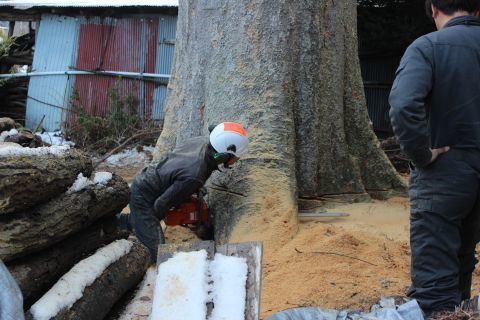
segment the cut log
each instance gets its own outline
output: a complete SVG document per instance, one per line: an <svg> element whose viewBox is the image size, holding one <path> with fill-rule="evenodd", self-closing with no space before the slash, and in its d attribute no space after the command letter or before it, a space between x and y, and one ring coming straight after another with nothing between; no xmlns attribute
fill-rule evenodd
<svg viewBox="0 0 480 320"><path fill-rule="evenodd" d="M148 250L140 243L135 239L133 245L130 251L124 256L110 265L90 286L86 287L81 298L74 303L72 307L57 314L52 320L71 320L86 319L90 320L103 319L108 313L114 304L129 290L135 287L142 279L150 263L150 256ZM27 311L26 319L33 319L31 313Z"/></svg>
<svg viewBox="0 0 480 320"><path fill-rule="evenodd" d="M16 212L27 209L37 204L47 201L68 189L76 179L78 174L82 173L86 176L90 176L93 169L91 159L83 153L75 149L71 149L60 155L49 154L39 155L2 155L0 152L0 215L8 213Z"/></svg>
<svg viewBox="0 0 480 320"><path fill-rule="evenodd" d="M135 292L133 298L123 310L118 317L107 318L107 319L126 320L146 320L150 319L151 309L152 308L153 290L155 285L156 273L156 267L152 265L147 271L142 282L140 283Z"/></svg>
<svg viewBox="0 0 480 320"><path fill-rule="evenodd" d="M121 211L129 201L129 186L120 176L114 175L106 186L97 184L88 186L83 190L69 194L65 193L46 203L21 213L0 216L0 259L7 261L24 256L48 247L89 226L99 219Z"/></svg>
<svg viewBox="0 0 480 320"><path fill-rule="evenodd" d="M6 265L17 282L22 292L24 301L24 308L27 309L57 282L60 277L64 274L79 261L92 253L102 246L120 238L127 238L128 235L118 229L115 217L108 217L97 222L92 226L73 235L61 242L35 254L13 261Z"/></svg>
<svg viewBox="0 0 480 320"><path fill-rule="evenodd" d="M4 131L7 131L11 129L15 128L15 122L13 119L9 118L0 118L0 133Z"/></svg>

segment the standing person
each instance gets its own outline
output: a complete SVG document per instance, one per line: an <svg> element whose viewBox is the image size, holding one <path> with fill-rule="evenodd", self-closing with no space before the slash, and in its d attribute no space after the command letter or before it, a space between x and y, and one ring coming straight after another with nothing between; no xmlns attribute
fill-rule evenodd
<svg viewBox="0 0 480 320"><path fill-rule="evenodd" d="M475 248L480 232L480 19L474 15L479 9L479 0L426 0L427 14L433 18L438 31L420 37L409 46L400 63L390 95L390 114L392 126L401 146L411 160L411 173L409 187L409 194L411 202L410 223L411 263L411 286L407 295L416 299L427 315L433 312L453 310L462 300L470 297L472 273L476 265Z"/></svg>
<svg viewBox="0 0 480 320"><path fill-rule="evenodd" d="M177 206L186 200L203 186L214 170L218 169L219 164L227 168L235 163L247 150L249 140L246 131L241 124L230 122L225 122L218 125L213 129L208 137L196 137L189 140L164 157L158 164L148 166L137 173L132 182L131 189L130 214L120 214L120 223L124 229L131 223L139 240L149 249L153 263L155 263L159 242L164 243L164 237L159 222L170 208Z"/></svg>

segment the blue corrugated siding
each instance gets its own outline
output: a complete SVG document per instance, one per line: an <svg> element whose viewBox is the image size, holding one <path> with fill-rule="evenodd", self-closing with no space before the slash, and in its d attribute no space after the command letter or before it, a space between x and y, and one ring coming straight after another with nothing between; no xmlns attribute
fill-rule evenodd
<svg viewBox="0 0 480 320"><path fill-rule="evenodd" d="M104 18L92 17L88 19L81 17L69 17L50 15L43 15L40 24L36 42L36 49L33 64L33 71L64 71L77 64L77 59L80 25L87 22L92 23L109 23L112 18ZM49 131L62 128L62 124L67 120L73 88L75 83L75 76L39 76L31 78L29 88L29 98L27 102L26 125L31 128L36 127L45 114L42 126ZM155 60L155 73L170 74L173 58L177 16L157 15L146 19L158 19L158 37ZM155 120L164 120L164 106L167 90L165 85L157 85L153 92L153 104L150 117ZM146 94L144 86L140 86L139 110L142 115L146 114ZM140 59L145 59L145 39L142 39ZM144 24L141 31L142 36L147 36L148 30ZM139 66L145 66L146 61L138 61Z"/></svg>
<svg viewBox="0 0 480 320"><path fill-rule="evenodd" d="M32 69L39 72L56 71L68 70L69 66L75 65L78 39L78 23L77 19L70 17L43 15L41 20L36 38L36 43ZM30 79L26 112L26 126L33 129L39 124L43 116L45 115L42 126L48 130L56 130L61 128L67 114L66 109L68 109L74 78L73 76L56 76L51 76L33 77Z"/></svg>
<svg viewBox="0 0 480 320"><path fill-rule="evenodd" d="M159 45L157 49L156 73L163 74L171 74L171 70L174 52L174 45L171 41L175 41L177 16L160 15L160 19L158 35L158 41ZM167 86L161 85L156 87L154 91L152 117L155 120L164 120L164 108L167 92Z"/></svg>

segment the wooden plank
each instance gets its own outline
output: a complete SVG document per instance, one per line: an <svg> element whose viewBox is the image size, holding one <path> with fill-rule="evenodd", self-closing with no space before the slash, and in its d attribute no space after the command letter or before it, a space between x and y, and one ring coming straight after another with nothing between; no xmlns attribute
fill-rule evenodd
<svg viewBox="0 0 480 320"><path fill-rule="evenodd" d="M260 315L260 303L261 285L262 267L263 249L262 242L256 241L258 242L249 242L234 244L227 244L215 247L217 252L227 256L234 256L246 258L248 267L246 290L245 320L258 320Z"/></svg>
<svg viewBox="0 0 480 320"><path fill-rule="evenodd" d="M161 244L159 245L157 257L157 268L162 263L173 257L174 254L178 252L187 252L198 251L203 249L207 251L207 255L209 260L213 259L214 255L215 246L214 241L201 241L197 242L173 243Z"/></svg>
<svg viewBox="0 0 480 320"><path fill-rule="evenodd" d="M298 218L302 220L312 219L323 218L330 218L347 217L351 215L347 213L333 212L305 212L299 211L298 214Z"/></svg>

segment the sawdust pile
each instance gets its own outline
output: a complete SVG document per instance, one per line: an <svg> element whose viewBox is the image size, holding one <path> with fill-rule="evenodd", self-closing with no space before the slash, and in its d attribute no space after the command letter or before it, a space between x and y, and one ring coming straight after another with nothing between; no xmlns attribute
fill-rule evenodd
<svg viewBox="0 0 480 320"><path fill-rule="evenodd" d="M264 254L261 311L262 318L282 310L295 307L312 306L324 308L369 310L370 306L383 296L404 295L410 283L409 269L410 265L409 230L409 202L407 198L394 198L387 201L376 201L369 203L360 203L337 206L327 211L349 213L350 217L338 218L325 218L300 223L298 233L286 243L279 245L274 239L283 237L274 228L270 231L260 226L256 239L273 239L264 241ZM474 274L473 293L478 294L480 287L480 272ZM250 223L249 240L255 240L255 223ZM236 241L242 241L237 236Z"/></svg>
<svg viewBox="0 0 480 320"><path fill-rule="evenodd" d="M409 202L407 198L393 198L387 201L375 201L368 203L340 204L332 205L328 211L335 212L349 213L350 217L334 218L325 218L297 223L291 221L292 202L288 195L288 190L282 182L276 186L251 193L253 202L260 203L265 214L257 214L243 218L237 225L230 242L261 240L264 246L261 309L261 317L264 318L276 312L290 308L308 306L339 309L360 309L367 310L383 296L404 295L410 283L409 212ZM198 240L192 231L181 227L167 227L165 234L167 242L181 242ZM475 271L472 288L472 295L480 294L480 271Z"/></svg>

